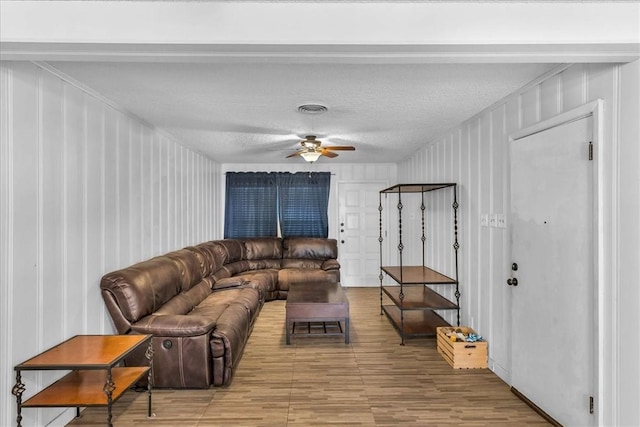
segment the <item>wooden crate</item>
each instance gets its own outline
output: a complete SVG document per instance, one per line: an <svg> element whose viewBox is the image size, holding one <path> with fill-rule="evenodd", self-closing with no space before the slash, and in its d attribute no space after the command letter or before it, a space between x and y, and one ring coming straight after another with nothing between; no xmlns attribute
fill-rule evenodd
<svg viewBox="0 0 640 427"><path fill-rule="evenodd" d="M487 341L471 342L452 342L446 334L456 331L461 332L466 335L470 333L475 333L472 328L464 327L437 327L437 350L440 354L453 368L460 369L464 369L487 368Z"/></svg>

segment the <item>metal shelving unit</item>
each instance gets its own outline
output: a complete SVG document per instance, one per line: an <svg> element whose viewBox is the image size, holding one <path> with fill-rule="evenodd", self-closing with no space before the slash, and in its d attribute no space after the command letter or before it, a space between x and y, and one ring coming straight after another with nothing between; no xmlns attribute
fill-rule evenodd
<svg viewBox="0 0 640 427"><path fill-rule="evenodd" d="M427 336L435 336L437 327L451 325L434 310L456 310L457 324L460 325L460 295L458 277L458 242L457 215L459 206L457 200L457 185L453 183L441 183L439 184L399 184L380 191L379 199L380 289L380 314L386 314L401 336L401 345L405 344L405 338ZM455 262L455 277L450 277L425 266L425 194L430 192L450 189L452 193L453 225L453 247ZM404 245L402 232L403 194L421 194L421 221L422 265L404 265L403 260ZM383 266L383 237L382 233L383 213L382 197L389 194L397 194L398 224L398 254L399 266ZM455 302L448 300L429 285L448 285L455 286ZM384 285L383 281L385 274L396 282L392 285ZM389 304L384 304L384 295L389 300Z"/></svg>

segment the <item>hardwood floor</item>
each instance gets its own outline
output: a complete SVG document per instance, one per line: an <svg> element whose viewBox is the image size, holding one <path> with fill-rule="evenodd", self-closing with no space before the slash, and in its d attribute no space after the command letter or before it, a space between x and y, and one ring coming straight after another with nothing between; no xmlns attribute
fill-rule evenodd
<svg viewBox="0 0 640 427"><path fill-rule="evenodd" d="M114 406L114 425L119 426L279 426L439 426L549 425L546 421L510 392L509 387L489 370L454 370L437 354L435 339L410 339L405 346L399 346L400 338L385 316L379 316L379 288L347 288L351 314L351 344L345 345L342 337L294 338L290 346L285 346L285 300L265 303L230 387L204 390L153 390L153 418L147 418L146 393L127 392ZM105 408L87 408L68 426L105 425L106 413Z"/></svg>

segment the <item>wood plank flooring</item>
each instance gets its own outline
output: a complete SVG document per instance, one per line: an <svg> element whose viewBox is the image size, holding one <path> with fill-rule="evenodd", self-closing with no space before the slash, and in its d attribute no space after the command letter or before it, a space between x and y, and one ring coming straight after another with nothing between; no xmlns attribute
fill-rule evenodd
<svg viewBox="0 0 640 427"><path fill-rule="evenodd" d="M153 390L153 418L147 418L147 393L127 392L114 406L114 426L245 426L249 427L346 426L441 426L549 425L546 421L510 392L509 387L489 370L453 370L437 353L435 339L409 339L405 346L399 346L400 338L386 317L379 315L379 288L347 288L351 314L351 343L346 346L342 337L294 338L290 346L285 346L285 301L273 301L265 304L248 342L242 359L230 386L205 390ZM86 408L69 426L105 425L106 408Z"/></svg>

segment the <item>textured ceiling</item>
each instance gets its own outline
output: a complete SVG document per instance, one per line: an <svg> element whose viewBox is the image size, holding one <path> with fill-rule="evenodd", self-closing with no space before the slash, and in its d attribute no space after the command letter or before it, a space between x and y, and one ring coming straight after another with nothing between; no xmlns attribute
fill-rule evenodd
<svg viewBox="0 0 640 427"><path fill-rule="evenodd" d="M315 134L327 145L355 145L356 152L340 152L336 159L321 158L318 162L396 162L408 156L443 132L469 118L552 68L553 64L340 64L262 63L258 60L210 64L176 63L76 62L51 62L52 66L159 129L172 135L186 145L221 163L280 163L299 146L299 139L308 134ZM298 113L297 106L306 103L318 103L328 106L328 111L319 115ZM285 161L302 162L299 156Z"/></svg>
<svg viewBox="0 0 640 427"><path fill-rule="evenodd" d="M65 2L1 2L0 51L5 59L45 62L105 98L194 149L221 163L266 163L303 162L299 157L284 160L307 134L315 134L326 144L355 145L356 152L341 151L336 159L321 158L320 162L397 162L415 153L420 147L563 63L629 62L638 58L637 5L594 2L589 6L571 2L422 0L410 1L352 1L310 0L130 2L125 1ZM320 115L299 114L297 107L303 103L325 104L329 111Z"/></svg>

